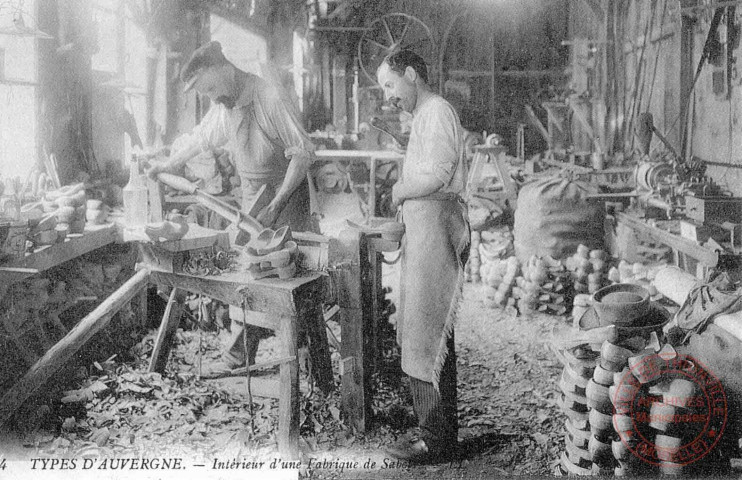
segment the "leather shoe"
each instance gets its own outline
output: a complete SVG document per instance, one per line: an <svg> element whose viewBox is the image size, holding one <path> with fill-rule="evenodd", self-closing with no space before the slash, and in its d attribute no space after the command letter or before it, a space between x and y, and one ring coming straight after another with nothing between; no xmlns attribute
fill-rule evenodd
<svg viewBox="0 0 742 480"><path fill-rule="evenodd" d="M430 463L447 462L454 454L456 448L441 448L441 445L431 439L426 440L418 429L414 430L405 434L394 444L384 449L388 455L400 460L405 460L411 463Z"/></svg>
<svg viewBox="0 0 742 480"><path fill-rule="evenodd" d="M431 457L430 449L424 440L418 436L413 434L405 434L394 444L385 448L385 452L389 455L397 459L407 461L411 463L423 463L429 461Z"/></svg>

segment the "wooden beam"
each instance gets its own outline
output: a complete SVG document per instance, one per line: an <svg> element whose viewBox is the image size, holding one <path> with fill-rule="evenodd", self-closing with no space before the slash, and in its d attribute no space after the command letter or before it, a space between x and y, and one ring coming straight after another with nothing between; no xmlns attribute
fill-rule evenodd
<svg viewBox="0 0 742 480"><path fill-rule="evenodd" d="M275 278L266 278L252 281L248 273L240 272L226 272L217 276L201 277L151 270L152 283L163 286L176 287L181 288L189 292L202 294L234 306L242 305L243 300L247 301L249 311L263 312L274 316L292 316L297 314L296 306L294 300L295 296L316 294L318 299L322 285L320 273L309 273L286 280ZM306 289L312 289L316 292L306 292Z"/></svg>
<svg viewBox="0 0 742 480"><path fill-rule="evenodd" d="M634 217L625 213L617 213L616 217L617 223L623 223L635 231L649 236L678 251L688 255L697 260L706 266L712 268L718 264L719 254L701 246L694 242L652 226Z"/></svg>
<svg viewBox="0 0 742 480"><path fill-rule="evenodd" d="M298 459L299 453L298 447L299 431L299 398L300 394L298 377L297 344L297 317L285 317L280 319L281 327L278 333L282 346L281 355L295 359L281 364L279 376L280 380L279 413L277 439L280 454L285 458L292 460Z"/></svg>
<svg viewBox="0 0 742 480"><path fill-rule="evenodd" d="M172 288L155 342L149 366L148 371L162 373L164 372L170 350L172 337L177 329L183 309L183 303L185 299L185 292L177 288Z"/></svg>
<svg viewBox="0 0 742 480"><path fill-rule="evenodd" d="M41 248L22 258L8 262L5 266L35 269L41 271L47 270L98 248L117 241L119 237L117 229L113 223L104 225L87 225L85 232L81 235L68 235L68 241Z"/></svg>
<svg viewBox="0 0 742 480"><path fill-rule="evenodd" d="M38 392L45 384L79 349L99 331L106 327L115 314L136 295L147 286L149 278L149 271L143 268L133 276L90 313L81 320L74 328L33 365L27 373L4 394L0 400L0 425L4 425L21 406L26 400Z"/></svg>

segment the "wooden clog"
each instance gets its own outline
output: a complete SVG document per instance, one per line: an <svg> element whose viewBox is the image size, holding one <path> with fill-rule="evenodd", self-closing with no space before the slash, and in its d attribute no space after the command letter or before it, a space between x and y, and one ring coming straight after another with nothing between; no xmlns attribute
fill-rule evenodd
<svg viewBox="0 0 742 480"><path fill-rule="evenodd" d="M155 241L159 241L161 238L170 241L178 240L184 237L189 229L187 218L183 215L169 215L170 220L148 224L145 228L145 232L149 238Z"/></svg>

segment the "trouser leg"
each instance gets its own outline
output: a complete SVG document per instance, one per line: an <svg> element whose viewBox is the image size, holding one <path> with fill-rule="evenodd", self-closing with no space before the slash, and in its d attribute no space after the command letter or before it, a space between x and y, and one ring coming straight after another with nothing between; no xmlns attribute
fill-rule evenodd
<svg viewBox="0 0 742 480"><path fill-rule="evenodd" d="M424 440L435 447L450 447L456 445L458 430L457 412L456 369L456 359L453 335L447 341L448 355L441 372L438 392L434 388L433 383L410 377L413 406L419 422Z"/></svg>
<svg viewBox="0 0 742 480"><path fill-rule="evenodd" d="M230 335L222 355L222 360L228 365L233 368L244 366L246 356L248 361L248 365L254 364L260 340L271 336L272 332L267 329L244 323L244 312L240 309L236 307L230 306L229 310L230 324ZM247 346L247 352L245 352L245 342ZM246 342L243 338L247 336Z"/></svg>
<svg viewBox="0 0 742 480"><path fill-rule="evenodd" d="M236 368L245 364L245 353L247 353L248 366L254 364L256 355L260 340L267 337L267 330L261 327L257 327L252 325L245 325L240 322L232 321L231 326L231 332L225 350L222 355L223 361L232 367ZM247 352L245 352L245 345L244 335L247 335Z"/></svg>

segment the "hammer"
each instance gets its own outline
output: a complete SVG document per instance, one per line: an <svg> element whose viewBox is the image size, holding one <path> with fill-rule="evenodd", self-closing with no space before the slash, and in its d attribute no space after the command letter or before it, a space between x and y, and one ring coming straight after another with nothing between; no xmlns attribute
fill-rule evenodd
<svg viewBox="0 0 742 480"><path fill-rule="evenodd" d="M639 115L635 131L640 143L640 150L642 154L648 154L653 133L665 145L675 158L679 160L679 156L674 148L670 143L653 124L653 117L651 113L646 112Z"/></svg>

